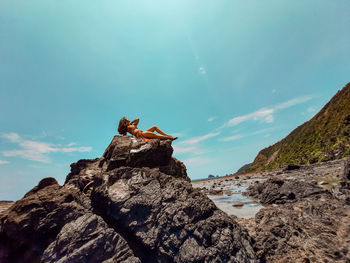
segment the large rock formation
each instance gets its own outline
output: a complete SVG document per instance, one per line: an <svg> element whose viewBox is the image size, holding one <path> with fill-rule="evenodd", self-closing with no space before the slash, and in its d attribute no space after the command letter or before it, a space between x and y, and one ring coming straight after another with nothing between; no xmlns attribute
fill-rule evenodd
<svg viewBox="0 0 350 263"><path fill-rule="evenodd" d="M34 188L0 216L0 262L256 262L256 257L251 245L251 240L246 231L241 229L236 221L220 210L203 194L192 188L186 173L186 168L181 162L171 157L173 151L170 141L155 140L147 142L127 136L115 136L101 158L90 160L81 160L71 165L71 172L67 177L64 185L60 186L54 178L45 178Z"/></svg>
<svg viewBox="0 0 350 263"><path fill-rule="evenodd" d="M343 201L350 197L350 193L346 185L346 180L350 165L345 170L344 179L344 183L337 187L338 197L330 191L318 187L316 183L305 182L299 179L286 179L282 177L272 178L249 187L246 194L256 199L265 204L270 204L256 213L254 226L251 227L250 232L255 241L254 247L257 253L258 257L267 262L288 262L292 263L299 262L350 262L350 205Z"/></svg>

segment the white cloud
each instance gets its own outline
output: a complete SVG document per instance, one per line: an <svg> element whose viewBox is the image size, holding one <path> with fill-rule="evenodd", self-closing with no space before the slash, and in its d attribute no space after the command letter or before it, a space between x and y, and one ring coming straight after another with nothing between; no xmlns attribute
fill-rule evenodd
<svg viewBox="0 0 350 263"><path fill-rule="evenodd" d="M9 140L11 142L15 143L20 141L20 136L18 134L14 133L7 133L0 136L2 137Z"/></svg>
<svg viewBox="0 0 350 263"><path fill-rule="evenodd" d="M8 164L9 162L8 161L0 160L0 165L4 164Z"/></svg>
<svg viewBox="0 0 350 263"><path fill-rule="evenodd" d="M235 117L228 121L225 125L226 126L234 126L250 119L257 120L255 121L259 120L263 122L270 123L274 121L273 113L276 111L272 108L262 108L255 112L245 115Z"/></svg>
<svg viewBox="0 0 350 263"><path fill-rule="evenodd" d="M296 105L299 104L306 102L312 99L312 96L310 95L306 95L308 96L303 96L292 99L285 102L277 105L275 106L275 110L278 110L288 108Z"/></svg>
<svg viewBox="0 0 350 263"><path fill-rule="evenodd" d="M308 107L307 110L308 113L316 113L317 109L316 106L310 106L312 107Z"/></svg>
<svg viewBox="0 0 350 263"><path fill-rule="evenodd" d="M174 154L181 154L189 152L193 152L197 150L198 149L194 146L189 147L173 146L174 150Z"/></svg>
<svg viewBox="0 0 350 263"><path fill-rule="evenodd" d="M255 112L240 116L235 117L226 122L221 128L234 126L243 122L250 120L258 121L266 123L272 123L274 120L274 116L273 114L277 111L284 109L303 103L312 99L312 96L301 96L303 97L298 97L279 104L268 108L262 108L258 110Z"/></svg>
<svg viewBox="0 0 350 263"><path fill-rule="evenodd" d="M243 135L240 134L231 136L227 137L221 138L218 140L223 141L231 141L239 139L244 137L244 135Z"/></svg>
<svg viewBox="0 0 350 263"><path fill-rule="evenodd" d="M213 133L209 133L205 135L191 138L183 141L180 143L185 144L190 144L188 145L196 144L207 139L214 137L220 134L220 132L217 132Z"/></svg>
<svg viewBox="0 0 350 263"><path fill-rule="evenodd" d="M168 133L175 137L179 137L180 138L185 137L188 135L184 132L172 132Z"/></svg>
<svg viewBox="0 0 350 263"><path fill-rule="evenodd" d="M183 146L182 146L180 142L179 144L173 145L175 155L179 155L187 153L196 154L202 154L203 152L197 145Z"/></svg>
<svg viewBox="0 0 350 263"><path fill-rule="evenodd" d="M308 118L314 116L318 111L319 110L317 106L309 106L306 110L301 113L303 115L307 117Z"/></svg>
<svg viewBox="0 0 350 263"><path fill-rule="evenodd" d="M64 152L90 152L92 149L92 147L62 147L64 148L59 148L58 147L59 151Z"/></svg>
<svg viewBox="0 0 350 263"><path fill-rule="evenodd" d="M50 161L49 157L33 149L25 149L21 150L14 150L4 151L3 154L4 156L9 157L13 157L18 156L29 160L41 162L48 162Z"/></svg>
<svg viewBox="0 0 350 263"><path fill-rule="evenodd" d="M202 66L200 66L198 70L200 74L206 75L205 74L207 73L205 68Z"/></svg>
<svg viewBox="0 0 350 263"><path fill-rule="evenodd" d="M215 117L209 117L208 120L208 122L211 122L217 118Z"/></svg>
<svg viewBox="0 0 350 263"><path fill-rule="evenodd" d="M189 158L183 161L185 164L186 165L196 165L208 163L210 160L208 158L198 157L191 157L193 158Z"/></svg>
<svg viewBox="0 0 350 263"><path fill-rule="evenodd" d="M175 145L173 145L174 150L174 154L178 155L185 154L190 154L190 155L194 154L197 155L202 154L206 151L203 151L198 143L216 136L220 134L220 132L213 132L201 136L193 137L183 141L178 142L177 141Z"/></svg>
<svg viewBox="0 0 350 263"><path fill-rule="evenodd" d="M270 128L261 129L251 133L250 135L256 135L264 133L273 131L277 129L277 127L268 127Z"/></svg>
<svg viewBox="0 0 350 263"><path fill-rule="evenodd" d="M2 134L1 137L4 138L13 143L17 143L20 149L10 150L4 151L3 154L4 156L11 157L18 156L29 160L41 162L48 162L51 160L48 156L49 153L56 152L88 152L93 149L90 147L62 147L58 145L48 143L22 139L18 134L14 133L8 133L6 134Z"/></svg>
<svg viewBox="0 0 350 263"><path fill-rule="evenodd" d="M29 164L29 167L37 169L43 169L41 168L46 167L44 166L35 164L31 164L30 166Z"/></svg>
<svg viewBox="0 0 350 263"><path fill-rule="evenodd" d="M263 129L250 133L240 134L235 134L235 135L222 138L217 139L220 141L231 141L239 139L246 137L253 136L260 134L262 134L276 130L276 127L271 127ZM268 135L264 135L264 137L267 137L271 135L270 132ZM240 128L239 130L241 130Z"/></svg>

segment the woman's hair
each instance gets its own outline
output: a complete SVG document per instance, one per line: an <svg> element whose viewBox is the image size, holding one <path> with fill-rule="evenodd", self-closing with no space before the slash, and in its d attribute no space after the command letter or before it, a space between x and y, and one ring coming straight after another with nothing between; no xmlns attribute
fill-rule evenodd
<svg viewBox="0 0 350 263"><path fill-rule="evenodd" d="M124 135L128 134L127 133L127 129L129 122L129 120L127 118L123 117L119 122L118 130L119 134Z"/></svg>

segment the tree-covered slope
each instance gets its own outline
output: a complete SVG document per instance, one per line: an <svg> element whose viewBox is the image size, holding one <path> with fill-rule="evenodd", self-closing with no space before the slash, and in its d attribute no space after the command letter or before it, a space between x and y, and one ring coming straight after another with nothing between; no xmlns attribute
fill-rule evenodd
<svg viewBox="0 0 350 263"><path fill-rule="evenodd" d="M251 166L251 169L265 169L274 168L288 164L306 164L330 160L337 159L350 155L350 82L342 90L338 91L334 97L324 106L320 112L315 115L312 119L293 130L288 136L275 144L260 151Z"/></svg>

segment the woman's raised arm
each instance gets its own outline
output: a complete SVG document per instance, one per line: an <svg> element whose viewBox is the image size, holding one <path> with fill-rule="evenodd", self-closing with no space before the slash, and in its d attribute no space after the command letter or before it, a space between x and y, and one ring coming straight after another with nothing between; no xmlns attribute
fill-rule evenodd
<svg viewBox="0 0 350 263"><path fill-rule="evenodd" d="M139 122L139 118L138 118L129 123L129 125L134 125L136 128Z"/></svg>

